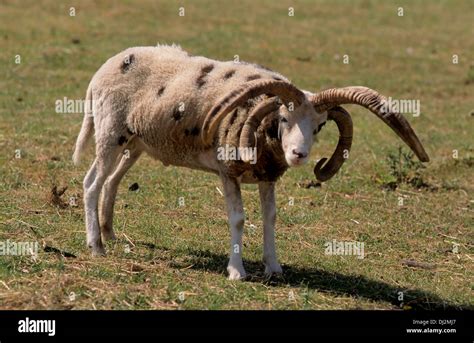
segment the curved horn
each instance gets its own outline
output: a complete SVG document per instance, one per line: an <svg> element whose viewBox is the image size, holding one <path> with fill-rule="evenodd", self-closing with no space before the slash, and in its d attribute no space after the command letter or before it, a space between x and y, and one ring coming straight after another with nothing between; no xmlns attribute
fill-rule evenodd
<svg viewBox="0 0 474 343"><path fill-rule="evenodd" d="M202 139L205 145L211 144L219 124L224 117L235 108L244 104L247 100L263 94L272 94L281 97L284 102L287 103L292 101L295 102L295 107L300 105L306 99L304 93L288 82L273 80L260 80L248 83L233 91L221 99L207 114L204 120L202 134Z"/></svg>
<svg viewBox="0 0 474 343"><path fill-rule="evenodd" d="M422 162L428 162L429 158L421 143L415 133L406 119L400 113L391 112L387 108L388 102L386 98L370 88L355 86L350 87L328 89L313 95L310 99L314 107L317 112L322 112L341 104L358 104L368 109L375 114L382 120L406 143Z"/></svg>
<svg viewBox="0 0 474 343"><path fill-rule="evenodd" d="M244 149L253 147L255 144L255 133L259 125L266 115L275 111L279 108L280 105L276 97L272 97L264 100L257 105L251 112L245 122L240 134L239 149ZM247 155L242 153L242 159L244 162L248 162L252 159Z"/></svg>
<svg viewBox="0 0 474 343"><path fill-rule="evenodd" d="M341 107L337 106L328 111L328 120L333 120L337 125L339 132L339 140L336 149L328 162L323 166L327 159L324 158L320 159L314 168L314 173L317 179L322 182L326 181L335 175L348 157L349 152L352 144L353 126L351 118L348 112Z"/></svg>

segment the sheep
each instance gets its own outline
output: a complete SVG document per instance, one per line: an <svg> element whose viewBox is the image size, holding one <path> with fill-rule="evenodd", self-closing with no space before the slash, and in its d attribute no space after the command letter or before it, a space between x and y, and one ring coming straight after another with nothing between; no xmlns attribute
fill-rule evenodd
<svg viewBox="0 0 474 343"><path fill-rule="evenodd" d="M74 163L78 164L89 139L95 131L96 157L84 179L84 202L87 244L94 256L105 255L103 241L116 238L112 226L114 205L118 186L122 178L144 152L166 165L180 166L217 174L222 181L231 233L230 256L227 268L230 280L244 279L246 275L242 260L242 237L245 218L240 189L241 183L257 183L263 217L263 260L266 276L282 273L275 249L275 184L288 168L300 166L307 162L314 137L329 119L337 124L340 135L336 149L330 159L321 159L314 168L314 173L319 181L326 181L336 174L346 159L352 143L352 122L349 114L340 104L357 104L367 108L385 122L415 153L421 161L429 161L428 156L412 128L402 115L384 110L385 97L371 89L363 87L334 88L315 93L298 89L284 76L259 65L241 62L225 62L190 55L178 46L159 45L155 47L140 47L130 48L112 57L96 72L87 89L86 98L91 105L87 107L73 156ZM223 158L219 154L225 146L238 148L239 158Z"/></svg>

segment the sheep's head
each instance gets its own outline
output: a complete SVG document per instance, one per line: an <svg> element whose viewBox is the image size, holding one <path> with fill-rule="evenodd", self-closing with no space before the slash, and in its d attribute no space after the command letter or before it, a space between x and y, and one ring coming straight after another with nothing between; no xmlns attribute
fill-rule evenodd
<svg viewBox="0 0 474 343"><path fill-rule="evenodd" d="M339 142L330 160L326 163L326 158L321 159L314 168L314 172L318 180L325 181L334 176L348 157L352 142L352 121L350 115L339 104L358 104L370 110L386 123L413 150L420 160L426 162L429 158L416 135L404 117L397 113L383 112L385 98L369 88L361 87L351 87L331 89L314 94L310 93L304 93L289 83L283 81L265 80L247 84L229 94L214 106L206 116L203 127L203 142L210 145L221 120L236 107L241 106L249 99L265 94L271 97L258 104L249 115L242 129L239 149L246 149L256 146L256 133L257 129L262 120L269 114L278 111L280 119L280 137L286 161L289 166L298 166L307 162L314 139L314 135L318 133L327 120L335 121L339 130Z"/></svg>
<svg viewBox="0 0 474 343"><path fill-rule="evenodd" d="M306 101L296 108L292 108L291 103L289 107L283 105L278 109L279 117L279 135L287 164L291 167L300 166L306 163L309 159L310 151L314 141L314 137L326 122L327 118L326 113L316 113L310 101Z"/></svg>

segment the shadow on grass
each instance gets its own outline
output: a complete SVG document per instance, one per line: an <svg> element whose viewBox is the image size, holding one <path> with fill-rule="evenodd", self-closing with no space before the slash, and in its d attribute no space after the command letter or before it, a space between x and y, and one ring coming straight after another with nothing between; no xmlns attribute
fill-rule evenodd
<svg viewBox="0 0 474 343"><path fill-rule="evenodd" d="M302 287L318 291L329 292L337 296L349 296L365 298L374 301L382 301L390 303L396 308L400 309L407 305L412 309L437 310L473 310L473 306L466 304L453 304L432 293L417 289L404 289L381 281L373 280L361 275L350 275L318 269L302 268L287 265L283 265L283 276L274 277L269 280L263 276L263 263L254 261L244 260L245 269L249 275L247 282L263 283L268 286L285 286ZM225 272L228 259L227 255L217 254L207 251L189 249L184 252L189 258L186 262L187 266L191 263L191 269L208 271L221 274ZM404 298L403 305L398 299L401 290ZM182 268L182 265L172 265L176 268Z"/></svg>

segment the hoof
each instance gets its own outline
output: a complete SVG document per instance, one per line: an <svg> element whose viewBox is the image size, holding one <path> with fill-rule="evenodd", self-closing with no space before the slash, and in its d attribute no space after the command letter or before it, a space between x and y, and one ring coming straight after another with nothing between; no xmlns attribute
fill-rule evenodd
<svg viewBox="0 0 474 343"><path fill-rule="evenodd" d="M245 278L246 277L246 273L242 266L240 269L232 266L228 266L227 268L228 274L229 272L228 280L241 280Z"/></svg>
<svg viewBox="0 0 474 343"><path fill-rule="evenodd" d="M94 244L89 244L89 248L91 249L91 253L93 257L99 257L107 255L104 247L101 241L99 240L100 241Z"/></svg>
<svg viewBox="0 0 474 343"><path fill-rule="evenodd" d="M106 252L104 248L100 248L102 249L92 249L92 251L91 252L93 257L102 257L106 256Z"/></svg>
<svg viewBox="0 0 474 343"><path fill-rule="evenodd" d="M282 275L282 269L280 265L281 264L275 263L268 265L265 266L265 276L267 277L271 277L274 275Z"/></svg>

